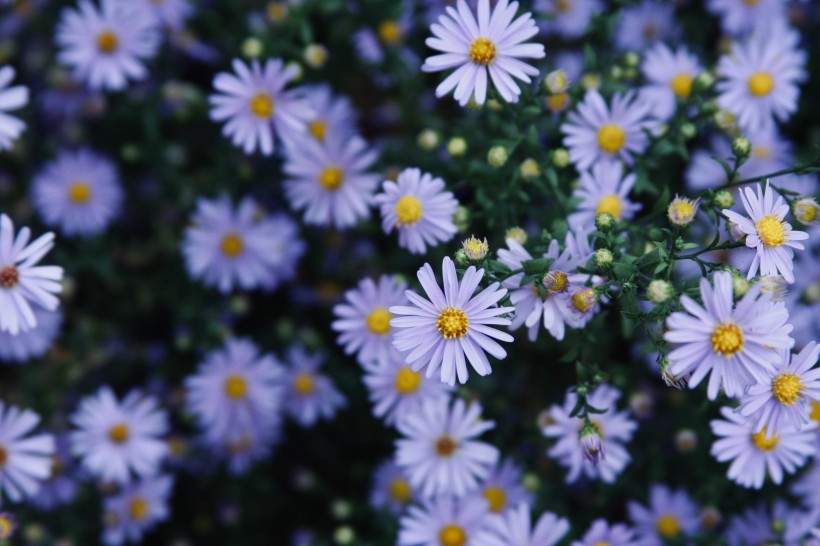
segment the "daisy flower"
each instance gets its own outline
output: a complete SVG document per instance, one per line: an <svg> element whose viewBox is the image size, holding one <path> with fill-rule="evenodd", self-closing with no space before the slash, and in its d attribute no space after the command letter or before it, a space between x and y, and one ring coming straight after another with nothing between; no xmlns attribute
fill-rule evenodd
<svg viewBox="0 0 820 546"><path fill-rule="evenodd" d="M763 33L757 34L745 41L734 43L729 54L723 56L718 63L717 74L720 79L715 87L718 93L717 105L735 115L741 129L753 130L774 124L774 120L785 121L796 111L799 94L798 84L808 76L805 70L806 54L799 46L797 33L781 23L773 25Z"/></svg>
<svg viewBox="0 0 820 546"><path fill-rule="evenodd" d="M29 409L22 410L15 406L7 406L0 400L0 464L0 489L10 501L17 502L36 494L42 482L49 477L52 458L55 451L54 437L50 434L39 434L32 436L31 433L40 422L40 416Z"/></svg>
<svg viewBox="0 0 820 546"><path fill-rule="evenodd" d="M510 459L505 459L498 462L480 486L482 496L488 500L490 512L498 514L503 513L512 507L522 504L526 504L532 502L532 494L525 489L522 483L522 469Z"/></svg>
<svg viewBox="0 0 820 546"><path fill-rule="evenodd" d="M520 4L506 0L499 0L491 11L489 0L478 0L476 17L464 0L458 0L457 9L450 7L446 8L447 13L431 26L433 37L426 39L426 46L443 53L426 58L422 71L435 72L457 68L436 89L436 96L440 98L454 90L454 98L464 107L472 97L479 106L485 102L489 79L506 102L517 102L521 92L514 78L527 83L532 82L531 78L538 75L538 70L520 59L540 59L546 55L542 44L524 42L537 34L538 29L529 12L513 20Z"/></svg>
<svg viewBox="0 0 820 546"><path fill-rule="evenodd" d="M46 165L35 177L32 184L32 202L46 225L59 228L65 236L86 236L101 232L111 223L118 213L122 202L123 194L116 166L106 158L89 150L80 150L76 152L62 151L53 162Z"/></svg>
<svg viewBox="0 0 820 546"><path fill-rule="evenodd" d="M765 429L755 433L755 423L731 408L723 407L720 412L726 420L714 420L710 423L713 434L719 438L713 444L710 452L720 462L732 461L727 472L728 478L744 487L758 489L762 487L767 474L775 484L781 484L784 474L791 474L804 465L808 459L816 453L815 427L796 431L780 430L768 434Z"/></svg>
<svg viewBox="0 0 820 546"><path fill-rule="evenodd" d="M586 93L584 100L567 117L567 122L561 125L561 132L565 135L564 143L569 149L571 160L579 171L586 170L602 159L621 159L628 165L632 164L633 155L643 153L650 141L644 130L651 128L655 123L649 120L651 113L650 104L642 100L633 92L622 94L618 93L613 96L611 109L597 90L591 90Z"/></svg>
<svg viewBox="0 0 820 546"><path fill-rule="evenodd" d="M407 168L402 171L395 182L388 180L383 182L382 193L376 195L374 200L380 207L383 231L389 235L395 228L398 232L399 246L417 254L425 254L428 246L433 247L450 240L455 236L457 229L453 219L459 204L451 192L445 190L445 183L442 179L420 171L416 168Z"/></svg>
<svg viewBox="0 0 820 546"><path fill-rule="evenodd" d="M106 499L104 509L102 542L108 546L119 546L127 541L137 543L141 541L144 533L148 532L158 523L167 519L170 514L170 510L168 505L173 487L173 479L169 476L161 475L147 478L129 485L121 492Z"/></svg>
<svg viewBox="0 0 820 546"><path fill-rule="evenodd" d="M772 21L784 19L786 15L787 0L759 0L749 1L727 0L708 0L706 8L720 17L722 30L726 33L732 35L737 35L749 32L760 26L769 27Z"/></svg>
<svg viewBox="0 0 820 546"><path fill-rule="evenodd" d="M391 459L379 465L374 474L374 483L370 495L370 505L376 508L387 508L393 515L397 516L404 512L409 505L415 498L414 489L410 484L403 469L397 465Z"/></svg>
<svg viewBox="0 0 820 546"><path fill-rule="evenodd" d="M298 238L297 225L284 214L265 215L253 198L243 198L235 209L227 194L212 200L200 198L197 203L197 209L191 218L191 225L185 231L182 248L189 274L194 278L200 280L207 286L217 287L222 294L228 293L235 289L250 290L257 288L267 291L273 290L281 283L292 279L295 275L296 266L306 249L305 243Z"/></svg>
<svg viewBox="0 0 820 546"><path fill-rule="evenodd" d="M295 66L285 67L281 59L269 59L263 64L254 59L249 66L239 59L233 59L232 66L234 73L220 72L214 77L213 84L217 92L209 97L211 108L210 116L213 121L226 122L222 131L223 135L230 138L235 146L242 148L245 154L252 154L258 149L265 155L271 155L275 150L275 137L285 134L304 134L311 119L315 114L299 90L285 90L286 86L297 77L297 70Z"/></svg>
<svg viewBox="0 0 820 546"><path fill-rule="evenodd" d="M373 361L363 365L366 373L362 380L368 389L370 401L373 405L373 415L391 426L411 413L417 412L427 400L449 400L450 387L440 381L425 377L419 371L413 371L412 366L406 363L402 355L393 349L389 360L385 362Z"/></svg>
<svg viewBox="0 0 820 546"><path fill-rule="evenodd" d="M539 25L548 35L556 35L569 39L573 39L581 37L587 29L593 15L599 13L604 9L600 0L535 0L534 11L545 14L549 17Z"/></svg>
<svg viewBox="0 0 820 546"><path fill-rule="evenodd" d="M286 371L282 380L285 386L285 396L284 405L286 413L302 427L311 427L320 419L331 419L339 408L344 406L346 402L345 398L336 388L329 377L317 372L324 365L324 357L319 354L308 354L302 346L294 345L288 350L285 360L287 366Z"/></svg>
<svg viewBox="0 0 820 546"><path fill-rule="evenodd" d="M570 528L568 521L552 513L544 512L533 527L531 528L530 506L523 501L505 513L488 521L488 525L482 529L474 542L475 546L508 546L513 544L517 546L552 546L561 540Z"/></svg>
<svg viewBox="0 0 820 546"><path fill-rule="evenodd" d="M343 96L335 95L329 86L325 85L302 86L302 92L305 99L312 107L313 113L307 124L307 135L320 142L324 142L328 135L341 135L350 136L355 132L356 116L355 111L349 99ZM285 134L282 136L286 138L291 135Z"/></svg>
<svg viewBox="0 0 820 546"><path fill-rule="evenodd" d="M46 233L30 243L31 231L28 227L22 228L15 238L13 222L6 214L0 214L0 332L7 332L13 335L29 330L37 326L37 318L33 310L32 303L49 311L56 311L60 301L54 296L62 291L61 281L63 277L63 268L56 266L38 266L34 265L53 248L54 233Z"/></svg>
<svg viewBox="0 0 820 546"><path fill-rule="evenodd" d="M768 381L758 383L749 387L741 401L739 412L754 423L754 431L768 430L770 434L782 430L800 430L810 423L811 400L820 398L820 368L814 368L820 354L820 346L815 342L810 342L796 356L784 350L782 356L773 370L767 372Z"/></svg>
<svg viewBox="0 0 820 546"><path fill-rule="evenodd" d="M145 78L148 72L143 62L156 56L160 40L159 30L152 17L136 3L117 0L99 0L99 8L89 0L78 0L78 8L64 8L57 27L55 40L60 50L57 56L58 62L72 70L75 79L83 81L93 90L119 91L125 89L129 79L139 81Z"/></svg>
<svg viewBox="0 0 820 546"><path fill-rule="evenodd" d="M378 158L378 152L359 136L333 134L327 136L322 143L314 140L306 140L296 145L288 141L287 156L283 169L288 178L284 182L284 192L292 208L303 213L303 219L306 224L350 228L368 216L374 193L379 180L379 175L367 172Z"/></svg>
<svg viewBox="0 0 820 546"><path fill-rule="evenodd" d="M500 453L494 446L476 439L480 434L495 427L495 422L481 419L482 406L476 402L467 405L463 400L457 399L451 404L444 400L426 402L419 411L409 414L397 424L397 430L405 437L396 441L395 462L405 470L412 486L426 499L440 494L461 497L479 487L480 482L488 477L493 465L497 462ZM485 511L489 508L485 498Z"/></svg>
<svg viewBox="0 0 820 546"><path fill-rule="evenodd" d="M31 359L42 357L48 352L60 332L63 316L60 310L50 311L34 305L32 309L37 325L32 328L14 335L5 331L0 331L0 361L21 364Z"/></svg>
<svg viewBox="0 0 820 546"><path fill-rule="evenodd" d="M672 313L667 319L664 340L678 345L668 354L670 375L678 378L692 373L689 383L690 388L695 388L711 370L707 391L708 398L714 401L721 387L729 397L739 397L749 385L770 380L766 372L773 370L779 358L777 349L788 349L795 343L789 335L793 327L787 324L788 312L783 303L775 304L762 297L760 283L753 285L733 309L733 292L731 274L727 272L718 272L713 275L714 288L705 277L699 282L703 307L685 294L679 299L685 311Z"/></svg>
<svg viewBox="0 0 820 546"><path fill-rule="evenodd" d="M128 483L132 475L143 477L154 475L168 452L168 447L162 438L168 431L168 421L166 412L160 408L154 398L133 390L120 403L109 386L103 386L95 395L84 398L76 411L69 419L76 429L71 435L72 453L81 458L82 466L94 476L102 480L122 484Z"/></svg>
<svg viewBox="0 0 820 546"><path fill-rule="evenodd" d="M55 449L50 461L50 472L48 477L41 485L38 491L31 499L31 503L39 509L49 511L71 503L76 496L79 488L76 473L76 466L70 452L69 436L66 432L55 437Z"/></svg>
<svg viewBox="0 0 820 546"><path fill-rule="evenodd" d="M663 43L658 43L645 52L641 68L647 82L640 92L643 99L653 106L652 115L662 121L668 121L674 114L679 101L686 101L691 95L693 81L703 69L696 56L692 55L684 46L674 51Z"/></svg>
<svg viewBox="0 0 820 546"><path fill-rule="evenodd" d="M241 475L246 473L255 462L269 460L272 449L279 440L281 435L281 420L277 419L273 421L261 419L257 421L251 421L242 426L238 426L225 432L222 436L217 437L212 434L204 433L199 440L208 451L215 454L217 458L227 461L227 470L232 475Z"/></svg>
<svg viewBox="0 0 820 546"><path fill-rule="evenodd" d="M459 382L464 383L468 379L467 360L479 375L488 375L492 370L484 351L499 359L506 358L506 352L494 339L507 342L513 341L512 336L491 326L509 326L511 321L498 316L513 311L513 307L495 307L496 303L507 294L507 289L499 289L499 283L493 283L477 295L472 296L484 275L484 270L470 266L459 283L453 261L449 257L445 257L442 264L444 292L438 286L431 265L425 264L416 274L429 299L423 298L409 289L405 294L414 306L394 306L389 309L392 314L402 316L392 319L390 325L402 329L395 334L394 346L403 353L407 353L406 360L412 364L415 372L427 366L426 376L430 377L441 367L440 381L454 386L457 374Z"/></svg>
<svg viewBox="0 0 820 546"><path fill-rule="evenodd" d="M153 19L154 23L173 30L182 30L186 21L193 13L194 9L189 0L141 0L142 5Z"/></svg>
<svg viewBox="0 0 820 546"><path fill-rule="evenodd" d="M610 213L616 221L622 221L631 220L638 211L642 208L640 204L634 203L627 198L636 181L636 175L632 173L624 175L623 168L620 163L606 161L595 163L590 171L582 171L579 182L579 188L573 192L573 197L581 200L577 207L577 211L569 215L568 223L576 229L592 229L595 224L595 218L599 213Z"/></svg>
<svg viewBox="0 0 820 546"><path fill-rule="evenodd" d="M339 334L336 342L344 347L345 355L356 354L357 361L362 365L374 362L386 364L392 361L392 329L389 322L393 317L389 310L390 306L405 304L407 301L404 295L407 284L394 276L382 275L377 282L369 278L362 279L356 288L347 291L344 296L345 301L334 306L333 311L337 319L331 324L331 328Z"/></svg>
<svg viewBox="0 0 820 546"><path fill-rule="evenodd" d="M572 542L570 546L599 546L603 545L612 546L638 546L633 531L623 524L608 525L610 524L602 519L597 519L592 524L588 531L584 534L581 540Z"/></svg>
<svg viewBox="0 0 820 546"><path fill-rule="evenodd" d="M24 122L6 113L7 112L21 108L29 102L29 91L27 87L19 85L15 86L10 86L11 81L14 79L16 73L14 68L10 66L0 67L0 151L7 149L11 149L13 141L17 139L26 127Z"/></svg>
<svg viewBox="0 0 820 546"><path fill-rule="evenodd" d="M570 470L565 481L572 484L583 474L590 478L597 478L607 483L612 483L632 459L623 445L630 440L637 425L630 419L627 411L614 412L615 404L621 395L620 391L606 384L601 384L588 395L587 401L590 406L601 409L607 409L606 413L592 415L590 419L602 443L602 458L596 463L584 455L581 437L581 431L585 423L584 419L571 416L578 400L574 392L566 392L563 406L552 405L549 410L549 424L541 430L544 435L559 441L548 451L548 455Z"/></svg>
<svg viewBox="0 0 820 546"><path fill-rule="evenodd" d="M755 249L756 253L747 275L750 280L759 270L761 275L781 275L789 283L794 283L793 265L794 249L803 250L804 245L795 241L808 239L808 233L800 231L793 231L791 225L783 220L789 211L789 206L783 198L769 187L768 181L764 191L758 184L756 193L750 188L743 188L740 192L740 197L748 218L728 209L723 209L722 213L746 235L746 246Z"/></svg>
<svg viewBox="0 0 820 546"><path fill-rule="evenodd" d="M633 523L639 538L637 542L638 546L663 546L670 541L680 540L680 537L690 537L696 535L700 526L700 520L699 509L684 490L673 490L663 485L652 485L649 492L649 506L644 506L634 501L630 501L627 506L630 519Z"/></svg>
<svg viewBox="0 0 820 546"><path fill-rule="evenodd" d="M802 541L816 524L817 514L793 508L781 500L774 502L770 508L761 504L747 509L741 514L731 518L725 532L726 543L730 546L742 546L772 544L781 544L785 546L817 546L816 542Z"/></svg>
<svg viewBox="0 0 820 546"><path fill-rule="evenodd" d="M400 528L397 542L397 546L477 546L475 540L484 524L487 517L487 503L485 499L472 497L460 499L447 494L442 494L431 500L426 500L419 506L411 506L406 514L399 520Z"/></svg>
<svg viewBox="0 0 820 546"><path fill-rule="evenodd" d="M640 51L657 42L674 40L679 35L679 29L675 23L676 19L674 5L664 0L645 0L638 5L627 7L621 10L614 36L614 44L620 49L626 51Z"/></svg>

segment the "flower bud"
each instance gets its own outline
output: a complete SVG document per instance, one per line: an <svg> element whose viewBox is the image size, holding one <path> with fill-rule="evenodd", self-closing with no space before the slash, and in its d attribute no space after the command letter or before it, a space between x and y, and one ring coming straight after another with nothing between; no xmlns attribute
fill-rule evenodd
<svg viewBox="0 0 820 546"><path fill-rule="evenodd" d="M311 44L305 47L303 55L303 59L308 66L314 69L322 68L327 60L328 56L328 50L322 44Z"/></svg>
<svg viewBox="0 0 820 546"><path fill-rule="evenodd" d="M623 58L623 62L625 66L634 68L639 66L641 59L639 54L635 52L631 51L625 54Z"/></svg>
<svg viewBox="0 0 820 546"><path fill-rule="evenodd" d="M613 215L607 212L603 212L596 215L595 220L595 225L598 230L605 233L610 231L614 227L615 223L615 219Z"/></svg>
<svg viewBox="0 0 820 546"><path fill-rule="evenodd" d="M606 458L602 438L597 424L587 421L581 428L579 432L580 441L584 457L595 465Z"/></svg>
<svg viewBox="0 0 820 546"><path fill-rule="evenodd" d="M738 130L736 123L736 119L734 115L726 110L720 109L715 112L714 116L714 120L717 126L723 131L728 134L736 134Z"/></svg>
<svg viewBox="0 0 820 546"><path fill-rule="evenodd" d="M449 140L447 147L447 151L451 157L456 157L461 156L465 154L467 150L467 142L464 138L460 137L454 137Z"/></svg>
<svg viewBox="0 0 820 546"><path fill-rule="evenodd" d="M733 291L735 299L739 299L743 297L748 291L750 287L748 280L741 276L736 275L732 277L732 281Z"/></svg>
<svg viewBox="0 0 820 546"><path fill-rule="evenodd" d="M570 162L570 157L569 153L566 149L562 148L558 148L553 151L552 158L553 165L558 168L564 168L568 166Z"/></svg>
<svg viewBox="0 0 820 546"><path fill-rule="evenodd" d="M468 209L462 205L459 205L456 209L456 211L453 217L453 221L459 233L465 232L469 225L470 218L470 214Z"/></svg>
<svg viewBox="0 0 820 546"><path fill-rule="evenodd" d="M536 492L540 487L540 480L537 474L532 472L528 472L523 475L521 482L522 486L527 490L531 492Z"/></svg>
<svg viewBox="0 0 820 546"><path fill-rule="evenodd" d="M480 262L488 255L489 247L486 238L483 241L472 235L470 238L463 241L462 247L468 259L472 262Z"/></svg>
<svg viewBox="0 0 820 546"><path fill-rule="evenodd" d="M779 302L784 300L787 294L788 284L782 276L778 275L765 275L760 278L758 282L761 284L761 293L771 301L775 302Z"/></svg>
<svg viewBox="0 0 820 546"><path fill-rule="evenodd" d="M731 221L727 221L726 226L729 235L732 240L736 242L739 242L745 239L746 235L740 228L738 225Z"/></svg>
<svg viewBox="0 0 820 546"><path fill-rule="evenodd" d="M667 212L667 216L671 224L682 227L687 225L692 222L699 207L699 199L692 200L676 195L668 207Z"/></svg>
<svg viewBox="0 0 820 546"><path fill-rule="evenodd" d="M334 518L338 520L344 520L349 518L352 512L352 507L350 502L344 499L337 499L332 502L331 507L331 513Z"/></svg>
<svg viewBox="0 0 820 546"><path fill-rule="evenodd" d="M241 43L241 52L244 57L253 59L261 56L265 50L261 40L255 37L248 37Z"/></svg>
<svg viewBox="0 0 820 546"><path fill-rule="evenodd" d="M587 73L582 76L581 83L582 87L587 91L592 90L596 90L600 88L602 84L602 81L600 75L593 73Z"/></svg>
<svg viewBox="0 0 820 546"><path fill-rule="evenodd" d="M493 147L488 151L487 158L488 163L492 166L498 168L504 166L508 160L508 155L507 151L504 147L499 145Z"/></svg>
<svg viewBox="0 0 820 546"><path fill-rule="evenodd" d="M716 193L713 198L713 203L718 207L722 209L726 209L730 208L734 205L735 201L734 197L730 191L726 190L721 190Z"/></svg>
<svg viewBox="0 0 820 546"><path fill-rule="evenodd" d="M681 429L676 434L674 440L675 446L678 451L683 454L691 453L697 447L697 437L694 431L690 429Z"/></svg>
<svg viewBox="0 0 820 546"><path fill-rule="evenodd" d="M698 133L696 125L690 122L686 122L681 125L680 130L681 135L687 140L693 139Z"/></svg>
<svg viewBox="0 0 820 546"><path fill-rule="evenodd" d="M440 142L440 138L438 133L432 129L425 129L418 134L417 141L418 146L424 150L428 151L432 150L438 146Z"/></svg>
<svg viewBox="0 0 820 546"><path fill-rule="evenodd" d="M354 542L356 538L355 533L351 527L347 525L344 525L337 528L334 533L334 541L340 545L345 546Z"/></svg>
<svg viewBox="0 0 820 546"><path fill-rule="evenodd" d="M604 270L609 268L612 264L614 258L612 252L608 249L603 248L595 251L594 256L594 263L597 268Z"/></svg>
<svg viewBox="0 0 820 546"><path fill-rule="evenodd" d="M695 91L703 91L707 90L713 86L715 82L715 77L711 72L707 71L703 71L696 76L693 83L693 87Z"/></svg>
<svg viewBox="0 0 820 546"><path fill-rule="evenodd" d="M454 260L457 265L462 267L466 267L470 265L470 261L464 249L460 248L456 250L454 256Z"/></svg>
<svg viewBox="0 0 820 546"><path fill-rule="evenodd" d="M558 113L562 112L567 109L570 103L570 98L568 92L559 93L547 96L545 100L547 106L550 111L554 113Z"/></svg>
<svg viewBox="0 0 820 546"><path fill-rule="evenodd" d="M487 100L485 104L488 109L495 111L499 111L503 109L503 107L502 103L498 101L499 100L492 98L487 99Z"/></svg>
<svg viewBox="0 0 820 546"><path fill-rule="evenodd" d="M675 293L673 285L667 281L659 279L655 279L648 284L647 291L648 300L654 303L662 303L674 296Z"/></svg>
<svg viewBox="0 0 820 546"><path fill-rule="evenodd" d="M671 364L668 359L664 357L659 362L659 366L663 381L667 386L682 390L688 387L690 377L690 374L685 374L679 377L672 375L668 368L669 368Z"/></svg>
<svg viewBox="0 0 820 546"><path fill-rule="evenodd" d="M544 79L544 88L551 94L558 94L567 91L569 83L566 73L561 69L550 72Z"/></svg>
<svg viewBox="0 0 820 546"><path fill-rule="evenodd" d="M288 4L284 1L273 1L268 3L266 10L266 14L269 21L274 24L278 24L284 21L288 15Z"/></svg>
<svg viewBox="0 0 820 546"><path fill-rule="evenodd" d="M743 136L737 136L733 141L731 147L733 154L738 158L745 158L749 156L751 152L752 147L751 143L747 137Z"/></svg>
<svg viewBox="0 0 820 546"><path fill-rule="evenodd" d="M532 158L528 158L521 163L519 167L519 171L521 176L524 180L528 180L536 178L540 175L540 169L538 164L536 160Z"/></svg>
<svg viewBox="0 0 820 546"><path fill-rule="evenodd" d="M522 228L518 227L512 227L506 231L505 235L505 239L512 239L519 243L519 244L524 245L528 238L527 234Z"/></svg>
<svg viewBox="0 0 820 546"><path fill-rule="evenodd" d="M820 209L817 202L811 197L805 197L794 202L793 209L793 214L798 221L806 225L818 223L818 213Z"/></svg>

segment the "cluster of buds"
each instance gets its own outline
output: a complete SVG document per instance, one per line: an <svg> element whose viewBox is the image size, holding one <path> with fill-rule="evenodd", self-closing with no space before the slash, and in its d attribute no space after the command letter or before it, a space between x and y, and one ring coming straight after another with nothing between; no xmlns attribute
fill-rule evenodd
<svg viewBox="0 0 820 546"><path fill-rule="evenodd" d="M563 112L569 105L569 95L567 91L569 87L569 81L564 71L560 70L556 70L547 74L544 83L544 87L549 94L546 99L546 104L549 110L555 113Z"/></svg>

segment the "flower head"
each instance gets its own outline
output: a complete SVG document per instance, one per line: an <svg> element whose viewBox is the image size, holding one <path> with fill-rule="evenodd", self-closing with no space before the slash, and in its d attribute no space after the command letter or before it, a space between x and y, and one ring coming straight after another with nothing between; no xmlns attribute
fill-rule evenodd
<svg viewBox="0 0 820 546"><path fill-rule="evenodd" d="M9 111L18 109L26 105L29 100L29 91L27 87L23 86L10 86L11 81L14 79L16 73L14 68L10 66L0 67L0 151L7 149L11 149L13 141L17 139L26 127L25 123L7 113Z"/></svg>
<svg viewBox="0 0 820 546"><path fill-rule="evenodd" d="M301 345L293 345L288 351L285 358L286 369L283 379L285 390L284 408L286 413L298 424L303 427L310 427L316 424L319 419L331 419L339 408L343 407L346 403L346 399L336 388L330 378L318 371L324 364L325 357L320 354L309 354Z"/></svg>
<svg viewBox="0 0 820 546"><path fill-rule="evenodd" d="M577 207L577 211L569 215L568 220L569 224L576 228L591 229L598 214L608 213L617 221L631 220L637 211L641 210L641 205L630 201L628 196L636 181L636 175L632 173L624 175L622 164L608 161L595 163L591 170L581 172L580 187L572 194L581 200Z"/></svg>
<svg viewBox="0 0 820 546"><path fill-rule="evenodd" d="M698 59L684 48L673 50L663 43L658 43L646 51L641 68L648 82L641 90L641 95L644 100L652 104L654 116L663 121L670 119L676 110L678 103L686 101L691 96L694 80L703 69Z"/></svg>
<svg viewBox="0 0 820 546"><path fill-rule="evenodd" d="M147 478L130 484L121 492L105 500L103 520L104 527L102 539L106 546L119 546L126 542L140 542L144 533L150 530L158 523L167 519L170 514L168 505L173 487L173 478L161 475Z"/></svg>
<svg viewBox="0 0 820 546"><path fill-rule="evenodd" d="M17 502L36 494L42 482L49 477L52 457L55 451L54 437L50 434L30 435L40 422L40 416L29 409L22 410L15 406L7 406L0 401L0 490L11 502Z"/></svg>
<svg viewBox="0 0 820 546"><path fill-rule="evenodd" d="M397 546L474 546L474 540L480 529L484 526L487 515L487 503L484 499L470 497L459 499L447 494L442 494L431 500L424 500L420 506L412 506L399 522L400 528L397 542Z"/></svg>
<svg viewBox="0 0 820 546"><path fill-rule="evenodd" d="M678 226L685 226L692 222L699 208L700 199L691 200L685 197L676 196L667 208L667 217L672 224Z"/></svg>
<svg viewBox="0 0 820 546"><path fill-rule="evenodd" d="M644 506L632 500L628 504L629 516L635 526L640 546L663 546L668 541L677 540L681 537L690 537L696 534L700 526L699 510L686 491L680 490L673 490L663 485L654 484L650 488L648 505Z"/></svg>

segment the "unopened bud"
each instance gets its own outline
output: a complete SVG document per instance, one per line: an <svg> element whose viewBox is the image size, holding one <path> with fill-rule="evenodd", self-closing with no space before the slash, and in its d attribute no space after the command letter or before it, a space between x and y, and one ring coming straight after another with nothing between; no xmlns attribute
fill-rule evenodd
<svg viewBox="0 0 820 546"><path fill-rule="evenodd" d="M820 208L814 198L810 197L805 197L794 202L793 209L793 214L798 221L806 225L818 223L818 212L820 212Z"/></svg>
<svg viewBox="0 0 820 546"><path fill-rule="evenodd" d="M551 94L556 94L565 92L569 86L569 82L565 72L561 69L548 73L544 81L544 88Z"/></svg>
<svg viewBox="0 0 820 546"><path fill-rule="evenodd" d="M615 219L613 215L607 212L603 212L596 215L595 220L595 225L598 230L605 233L610 231L614 227L615 223Z"/></svg>
<svg viewBox="0 0 820 546"><path fill-rule="evenodd" d="M521 176L524 180L530 180L536 178L540 175L540 169L538 164L536 160L532 158L527 158L529 159L524 160L519 167L519 171Z"/></svg>
<svg viewBox="0 0 820 546"><path fill-rule="evenodd" d="M674 289L671 283L667 281L659 279L655 279L648 284L647 291L648 300L654 303L662 303L674 296Z"/></svg>
<svg viewBox="0 0 820 546"><path fill-rule="evenodd" d="M596 464L605 459L605 454L604 447L600 431L597 424L588 420L581 428L579 432L579 436L582 450L585 458L594 464Z"/></svg>
<svg viewBox="0 0 820 546"><path fill-rule="evenodd" d="M492 166L498 168L504 166L508 160L508 154L506 149L502 146L494 146L488 151L487 158L488 163Z"/></svg>
<svg viewBox="0 0 820 546"><path fill-rule="evenodd" d="M432 150L438 146L440 141L439 134L435 130L431 129L425 129L420 132L417 138L417 142L418 146L424 150L428 151Z"/></svg>
<svg viewBox="0 0 820 546"><path fill-rule="evenodd" d="M454 137L449 140L447 145L447 149L450 156L455 157L461 156L465 154L467 150L467 142L464 138L460 137Z"/></svg>
<svg viewBox="0 0 820 546"><path fill-rule="evenodd" d="M635 52L630 51L625 54L623 60L625 66L630 67L638 67L641 59L639 54Z"/></svg>
<svg viewBox="0 0 820 546"><path fill-rule="evenodd" d="M741 276L732 276L732 283L733 291L735 299L740 299L748 292L750 285L748 280Z"/></svg>
<svg viewBox="0 0 820 546"><path fill-rule="evenodd" d="M745 158L749 156L751 152L752 147L751 143L747 137L743 136L737 136L733 141L731 147L733 154L738 158Z"/></svg>
<svg viewBox="0 0 820 546"><path fill-rule="evenodd" d="M322 44L310 44L304 49L303 58L306 64L312 68L317 69L323 67L328 57L328 50Z"/></svg>
<svg viewBox="0 0 820 546"><path fill-rule="evenodd" d="M777 302L783 301L787 294L788 284L782 276L778 275L765 275L760 278L758 282L761 284L761 294L769 298L770 301Z"/></svg>
<svg viewBox="0 0 820 546"><path fill-rule="evenodd" d="M683 454L691 453L697 447L697 437L694 431L690 429L683 429L678 431L674 439L675 446L678 451Z"/></svg>
<svg viewBox="0 0 820 546"><path fill-rule="evenodd" d="M699 207L700 199L691 200L684 197L680 197L676 195L668 207L667 212L667 217L672 225L683 227L692 222Z"/></svg>
<svg viewBox="0 0 820 546"><path fill-rule="evenodd" d="M716 193L713 198L713 201L716 206L722 209L729 209L734 205L735 201L734 197L730 191L726 190L721 190Z"/></svg>
<svg viewBox="0 0 820 546"><path fill-rule="evenodd" d="M519 243L519 244L524 245L528 238L527 234L522 228L518 227L512 227L506 231L505 235L505 239L512 239Z"/></svg>
<svg viewBox="0 0 820 546"><path fill-rule="evenodd" d="M688 387L690 376L690 374L685 374L681 376L676 376L671 373L669 369L671 364L667 358L661 358L659 365L662 378L664 382L667 386L682 390Z"/></svg>
<svg viewBox="0 0 820 546"><path fill-rule="evenodd" d="M470 219L469 209L460 204L456 209L453 217L453 221L459 233L463 233L468 228Z"/></svg>
<svg viewBox="0 0 820 546"><path fill-rule="evenodd" d="M258 38L254 37L249 37L242 42L241 47L242 55L247 58L251 58L251 59L260 57L263 53L264 49L262 42Z"/></svg>
<svg viewBox="0 0 820 546"><path fill-rule="evenodd" d="M715 77L711 72L707 71L703 71L696 76L693 83L693 87L695 91L704 91L710 89L714 85L715 81Z"/></svg>
<svg viewBox="0 0 820 546"><path fill-rule="evenodd" d="M594 263L597 268L604 270L608 269L612 264L614 258L612 252L608 249L603 248L595 251L594 256Z"/></svg>
<svg viewBox="0 0 820 546"><path fill-rule="evenodd" d="M553 165L558 168L563 168L567 167L570 163L570 157L569 153L566 149L562 148L558 148L553 151L552 158Z"/></svg>
<svg viewBox="0 0 820 546"><path fill-rule="evenodd" d="M472 262L480 262L486 257L489 251L489 246L485 237L483 241L473 236L468 239L463 241L462 247L468 259Z"/></svg>

